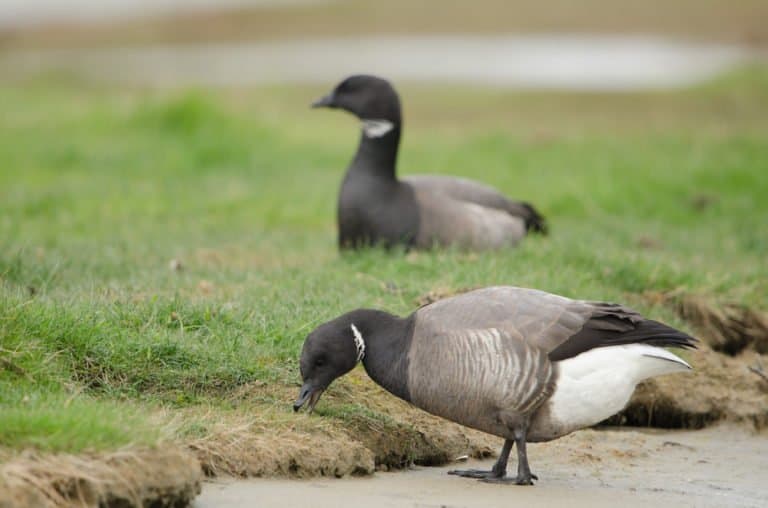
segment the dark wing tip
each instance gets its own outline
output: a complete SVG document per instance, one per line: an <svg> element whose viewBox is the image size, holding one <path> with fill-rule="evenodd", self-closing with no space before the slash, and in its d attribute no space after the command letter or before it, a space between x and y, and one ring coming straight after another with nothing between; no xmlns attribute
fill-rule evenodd
<svg viewBox="0 0 768 508"><path fill-rule="evenodd" d="M642 333L644 333L650 337L649 343L663 347L677 347L685 349L698 349L697 344L700 340L691 336L684 332L654 320L646 319L641 324Z"/></svg>
<svg viewBox="0 0 768 508"><path fill-rule="evenodd" d="M548 224L546 220L530 203L522 203L523 206L527 213L524 218L527 232L532 233L538 233L546 236L549 232Z"/></svg>
<svg viewBox="0 0 768 508"><path fill-rule="evenodd" d="M670 347L686 349L696 349L697 339L681 331L657 321L642 318L628 309L618 306L603 305L591 318L586 321L581 329L558 346L549 353L550 360L558 361L573 357L583 352L594 348L632 344L645 344L658 347Z"/></svg>

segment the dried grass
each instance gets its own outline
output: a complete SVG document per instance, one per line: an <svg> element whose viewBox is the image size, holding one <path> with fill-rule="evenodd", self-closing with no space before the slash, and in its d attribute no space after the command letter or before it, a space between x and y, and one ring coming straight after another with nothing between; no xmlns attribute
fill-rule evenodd
<svg viewBox="0 0 768 508"><path fill-rule="evenodd" d="M141 506L166 507L185 506L200 492L202 474L198 463L190 453L172 445L165 445L156 449L127 449L105 454L85 454L76 456L67 454L46 454L30 451L26 451L14 456L8 450L1 455L7 459L0 466L0 508L28 506L47 508L112 506Z"/></svg>
<svg viewBox="0 0 768 508"><path fill-rule="evenodd" d="M413 463L431 465L444 464L463 454L479 457L490 456L500 444L497 439L427 414L392 396L373 383L359 368L340 380L323 396L318 411L337 411L339 407L366 408L357 414L354 409L342 416L295 414L275 405L249 406L249 416L213 412L195 417L206 430L204 436L188 441L188 446L196 455L206 474L262 477L281 476L297 477L362 475L371 474L375 470L407 467ZM274 387L252 387L285 402L285 407L289 408L293 389Z"/></svg>
<svg viewBox="0 0 768 508"><path fill-rule="evenodd" d="M359 443L348 439L341 432L310 433L289 428L263 429L254 424L244 424L233 427L223 424L210 435L190 442L189 447L196 455L207 475L216 476L223 474L245 477L260 477L283 476L297 477L363 475L372 473L375 467L374 454Z"/></svg>
<svg viewBox="0 0 768 508"><path fill-rule="evenodd" d="M416 298L415 301L416 305L420 307L425 306L440 300L453 296L471 291L479 287L465 287L457 289L441 286L432 289Z"/></svg>
<svg viewBox="0 0 768 508"><path fill-rule="evenodd" d="M720 303L712 299L697 295L686 294L680 290L662 293L657 292L645 293L646 298L652 302L672 306L678 315L692 325L706 342L716 351L734 356L746 349L751 348L761 354L768 354L768 314L741 304L730 302Z"/></svg>

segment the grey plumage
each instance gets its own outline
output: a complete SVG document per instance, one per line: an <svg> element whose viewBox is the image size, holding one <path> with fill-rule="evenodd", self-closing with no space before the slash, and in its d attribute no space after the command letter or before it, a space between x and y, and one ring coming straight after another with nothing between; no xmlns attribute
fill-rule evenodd
<svg viewBox="0 0 768 508"><path fill-rule="evenodd" d="M356 310L321 326L307 337L301 358L304 391L323 390L328 385L314 379L334 379L353 367L346 361L344 368L313 368L313 360L332 348L339 357L354 355L354 342L348 327L355 323L368 345L363 364L373 380L396 395L433 414L508 439L493 472L464 471L456 474L501 482L512 443L518 446L519 471L513 482L527 484L534 478L528 467L525 442L551 440L606 418L623 407L637 382L648 377L690 368L685 362L659 347L694 347L696 340L686 334L645 317L621 305L570 299L536 290L512 287L494 287L477 290L421 307L405 319L376 310Z"/></svg>
<svg viewBox="0 0 768 508"><path fill-rule="evenodd" d="M514 246L529 232L546 232L546 221L529 203L512 201L491 187L465 179L430 175L414 176L398 180L396 176L396 164L402 125L399 96L387 81L373 76L359 75L345 79L330 94L315 102L313 106L345 109L362 120L363 126L359 146L343 180L338 205L339 247L344 248L374 244L393 245L400 244L410 247L429 248L435 245L450 245L479 250Z"/></svg>
<svg viewBox="0 0 768 508"><path fill-rule="evenodd" d="M547 227L545 219L528 203L511 200L492 187L481 183L463 178L438 175L411 175L401 179L416 189L426 192L435 192L463 202L476 204L486 208L502 211L511 217L523 219L526 231L546 233Z"/></svg>
<svg viewBox="0 0 768 508"><path fill-rule="evenodd" d="M417 316L417 336L409 352L408 384L412 403L431 413L494 435L505 436L539 406L544 397L551 392L555 372L544 351L530 346L499 328L467 329L455 332L428 331L421 327Z"/></svg>

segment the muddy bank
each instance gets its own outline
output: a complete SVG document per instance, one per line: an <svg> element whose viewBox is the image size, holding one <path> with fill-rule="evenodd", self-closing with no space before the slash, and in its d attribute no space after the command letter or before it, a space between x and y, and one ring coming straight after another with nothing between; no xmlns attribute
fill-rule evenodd
<svg viewBox="0 0 768 508"><path fill-rule="evenodd" d="M108 506L112 507L149 506L158 508L187 506L200 492L202 476L199 464L192 454L178 447L166 445L161 448L124 450L106 454L85 454L76 456L60 454L41 454L26 452L13 456L9 453L3 455L0 467L0 508L30 507L45 508L77 506L82 507Z"/></svg>
<svg viewBox="0 0 768 508"><path fill-rule="evenodd" d="M472 461L439 468L416 467L402 472L379 473L365 478L294 480L277 479L237 481L225 480L207 483L193 506L200 508L249 506L253 504L283 506L287 508L310 506L314 508L364 505L373 508L412 506L425 507L451 506L478 507L518 505L541 506L634 506L759 507L768 504L768 490L763 477L768 465L768 437L749 433L740 428L722 426L699 431L671 432L624 430L581 431L554 442L529 446L531 466L541 479L534 487L491 485L447 475L445 470L458 467L490 468L492 461Z"/></svg>
<svg viewBox="0 0 768 508"><path fill-rule="evenodd" d="M274 400L274 405L256 407L248 406L241 418L230 417L206 426L206 435L188 444L209 476L271 477L282 476L301 478L320 476L340 477L372 474L376 470L400 469L414 464L427 465L445 464L457 456L467 454L473 457L487 457L495 453L498 446L498 439L425 413L390 395L370 380L360 367L336 381L324 395L313 414L293 413L290 403L295 396L296 388L271 386L244 390L245 397L252 397L256 393Z"/></svg>

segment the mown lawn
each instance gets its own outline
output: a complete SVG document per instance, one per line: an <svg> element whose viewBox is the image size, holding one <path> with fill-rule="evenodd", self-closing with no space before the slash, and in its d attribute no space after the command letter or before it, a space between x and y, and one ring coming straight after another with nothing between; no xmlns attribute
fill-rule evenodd
<svg viewBox="0 0 768 508"><path fill-rule="evenodd" d="M339 113L309 111L307 104L325 89L305 87L228 91L152 91L101 88L60 77L0 89L0 342L0 447L65 451L102 450L195 432L194 407L221 412L243 404L289 414L291 401L278 398L270 386L298 386L297 356L306 333L319 323L352 308L369 305L407 314L424 292L497 284L530 286L574 297L625 301L655 318L686 327L668 308L650 306L642 293L677 289L765 308L768 303L768 70L753 66L691 91L618 95L534 93L425 86L403 87L406 129L399 165L402 173L434 172L474 177L536 204L550 220L551 236L530 239L518 250L475 254L458 252L390 253L377 250L339 255L335 239L335 200L340 178L358 139L354 120ZM236 396L244 386L267 387ZM344 422L344 411L325 413Z"/></svg>

